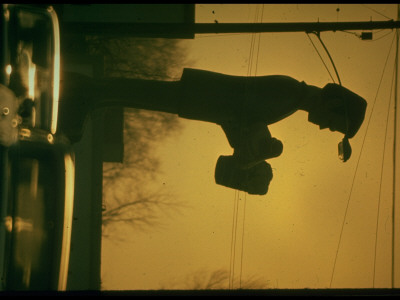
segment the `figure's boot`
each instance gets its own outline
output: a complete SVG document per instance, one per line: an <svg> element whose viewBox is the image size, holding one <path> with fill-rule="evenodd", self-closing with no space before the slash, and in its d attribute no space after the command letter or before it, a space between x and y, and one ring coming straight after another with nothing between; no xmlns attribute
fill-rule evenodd
<svg viewBox="0 0 400 300"><path fill-rule="evenodd" d="M263 161L248 169L244 169L239 166L237 160L232 156L220 156L217 162L215 170L215 182L220 185L246 192L255 195L264 195L268 192L269 184L273 176L271 166L267 162Z"/></svg>
<svg viewBox="0 0 400 300"><path fill-rule="evenodd" d="M126 107L172 113L178 114L178 100L181 94L180 85L180 81L165 81L149 80L133 78L91 78L80 74L64 72L63 75L59 114L59 128L69 137L72 142L77 142L82 136L87 115L92 111L98 108L111 106Z"/></svg>
<svg viewBox="0 0 400 300"><path fill-rule="evenodd" d="M261 122L256 123L252 123L246 126L240 126L236 124L224 125L220 126L222 127L231 146L235 150L233 155L241 168L249 168L265 160L279 156L283 150L283 145L281 141L275 138L272 138L267 126Z"/></svg>

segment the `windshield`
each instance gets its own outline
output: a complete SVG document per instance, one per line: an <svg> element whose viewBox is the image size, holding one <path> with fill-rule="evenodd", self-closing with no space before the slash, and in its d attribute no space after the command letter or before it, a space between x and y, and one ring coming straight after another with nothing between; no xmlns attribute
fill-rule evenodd
<svg viewBox="0 0 400 300"><path fill-rule="evenodd" d="M392 287L392 228L393 150L393 84L396 38L395 30L373 30L373 41L363 39L360 31L322 31L321 36L335 63L344 86L362 95L369 102L365 120L356 136L351 139L352 156L345 164L337 158L338 142L343 139L343 134L323 130L307 121L308 113L302 110L268 127L272 136L283 142L283 155L266 160L272 167L273 176L266 195L252 195L236 188L227 158L225 171L229 187L216 183L215 173L225 157L231 157L236 150L231 147L224 128L215 123L179 118L171 114L125 109L124 146L124 163L106 163L104 169L103 199L105 207L103 215L102 281L104 289L136 290L181 289L270 289L385 288ZM187 47L186 58L172 41L161 40L119 39L117 35L105 47L114 51L107 69L115 76L169 80L180 81L186 67L236 76L252 77L286 75L320 88L336 80L332 65L316 35L300 32L196 34L195 39L181 42ZM197 4L195 22L219 25L226 23L354 22L397 19L397 5L366 5L258 4ZM233 105L218 105L222 102L233 103L237 94L243 101L252 101L261 91L265 91L264 103L284 92L271 86L249 85L247 95L236 93L238 85L223 89L215 83L214 78L193 83L197 89L188 89L189 96L181 101L199 100L191 113L229 114ZM395 264L395 287L399 286L399 266ZM253 110L268 115L272 110L261 110ZM399 250L397 241L394 254L397 258ZM165 103L170 98L166 95L160 98ZM318 54L332 74L333 81Z"/></svg>

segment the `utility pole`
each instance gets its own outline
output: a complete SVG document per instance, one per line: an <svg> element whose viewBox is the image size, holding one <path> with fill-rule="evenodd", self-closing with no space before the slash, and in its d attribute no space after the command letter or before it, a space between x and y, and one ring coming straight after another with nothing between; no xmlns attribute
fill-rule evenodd
<svg viewBox="0 0 400 300"><path fill-rule="evenodd" d="M391 279L392 277L391 287L394 288L396 283L395 283L396 267L395 263L397 263L396 251L396 220L395 215L396 217L396 183L397 161L396 157L397 151L397 128L398 124L397 120L398 92L398 70L399 64L398 66L399 52L399 31L400 30L396 29L396 45L395 68L395 84L394 93L395 91L394 100L394 130L393 153L393 180L392 211L392 274ZM398 9L397 20L400 20L400 5L398 5Z"/></svg>
<svg viewBox="0 0 400 300"><path fill-rule="evenodd" d="M76 22L72 22L63 24L65 32L73 34L80 34L110 36L133 36L150 37L187 36L193 38L195 34L203 34L240 33L294 32L317 32L330 31L353 30L364 30L391 29L400 28L400 21L389 20L389 21L342 22L307 22L299 23L295 22L277 23L179 23L124 23Z"/></svg>
<svg viewBox="0 0 400 300"><path fill-rule="evenodd" d="M194 32L197 34L212 33L251 33L274 32L317 32L328 31L351 30L361 30L384 29L389 29L400 28L400 22L391 20L390 21L346 22L304 22L300 23L296 22L276 23L215 23L217 24L200 23L194 24Z"/></svg>

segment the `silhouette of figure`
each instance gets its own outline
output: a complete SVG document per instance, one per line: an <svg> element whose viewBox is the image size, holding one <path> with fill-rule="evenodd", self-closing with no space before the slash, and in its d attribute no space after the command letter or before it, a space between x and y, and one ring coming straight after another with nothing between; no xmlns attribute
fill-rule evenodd
<svg viewBox="0 0 400 300"><path fill-rule="evenodd" d="M93 79L75 73L65 73L63 77L60 104L59 127L73 142L78 141L82 135L85 118L91 110L105 106L123 106L172 113L184 118L215 123L221 126L234 152L232 156L220 156L217 162L215 173L215 180L217 184L259 195L266 194L272 177L272 168L265 160L279 156L283 150L282 142L272 137L267 126L284 119L298 110L308 111L308 120L322 129L326 128L343 133L345 137L341 145L348 153L351 149L348 140L356 134L364 119L367 103L362 97L341 86L329 83L323 88L310 85L287 76L280 75L249 77L227 75L203 70L191 69L184 69L181 79L177 81L164 81L118 78ZM349 157L347 153L345 160Z"/></svg>

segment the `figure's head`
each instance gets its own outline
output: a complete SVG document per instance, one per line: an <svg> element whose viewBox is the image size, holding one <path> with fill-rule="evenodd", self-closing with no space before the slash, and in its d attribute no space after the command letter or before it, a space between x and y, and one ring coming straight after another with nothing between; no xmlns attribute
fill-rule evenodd
<svg viewBox="0 0 400 300"><path fill-rule="evenodd" d="M318 105L309 110L309 121L320 126L320 129L328 128L332 131L337 131L343 133L348 138L352 138L358 131L364 119L367 105L367 102L361 97L347 89L339 85L330 83L325 86L322 90L321 98Z"/></svg>
<svg viewBox="0 0 400 300"><path fill-rule="evenodd" d="M17 103L16 98L13 92L6 87L0 84L0 145L5 146L10 146L17 141L18 136L17 121Z"/></svg>

